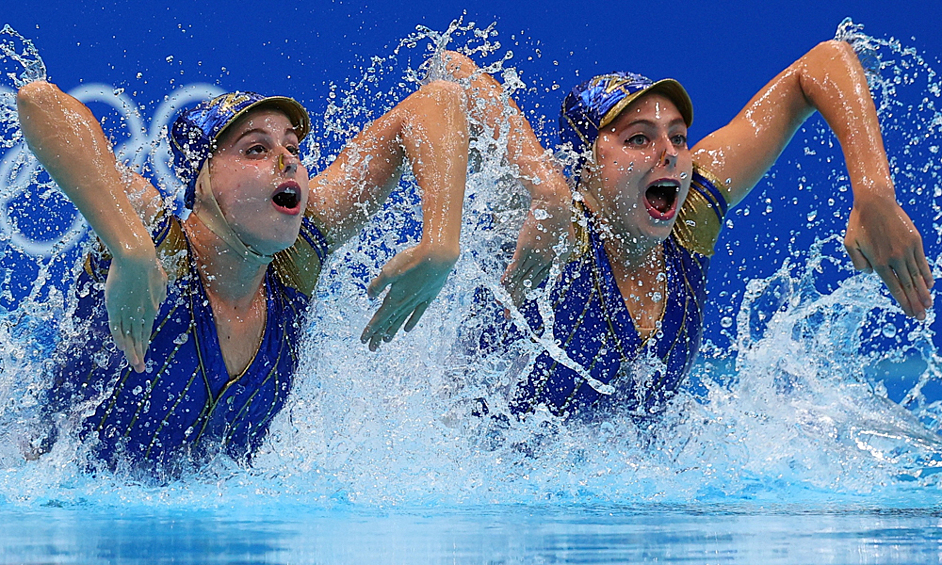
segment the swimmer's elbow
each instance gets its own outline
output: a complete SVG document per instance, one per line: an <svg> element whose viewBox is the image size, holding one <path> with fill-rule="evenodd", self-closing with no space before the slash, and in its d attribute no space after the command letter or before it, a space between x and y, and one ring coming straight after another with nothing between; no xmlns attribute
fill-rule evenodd
<svg viewBox="0 0 942 565"><path fill-rule="evenodd" d="M443 58L445 62L446 69L450 75L457 79L464 79L472 77L478 70L477 66L468 56L456 51L447 50L443 54Z"/></svg>
<svg viewBox="0 0 942 565"><path fill-rule="evenodd" d="M462 86L453 82L445 80L435 80L422 86L421 91L437 97L445 97L457 99L463 99L464 95L464 90Z"/></svg>
<svg viewBox="0 0 942 565"><path fill-rule="evenodd" d="M859 66L859 61L857 56L851 45L845 41L831 39L820 43L813 48L805 57L808 63L814 64L816 66L832 67L835 65L846 67L850 65L854 65Z"/></svg>
<svg viewBox="0 0 942 565"><path fill-rule="evenodd" d="M18 113L28 112L31 108L41 107L48 103L57 97L61 91L54 84L44 81L34 81L23 86L18 90L16 98Z"/></svg>
<svg viewBox="0 0 942 565"><path fill-rule="evenodd" d="M856 58L856 55L851 44L845 41L834 39L821 42L816 47L816 48L838 57L842 57L850 55Z"/></svg>

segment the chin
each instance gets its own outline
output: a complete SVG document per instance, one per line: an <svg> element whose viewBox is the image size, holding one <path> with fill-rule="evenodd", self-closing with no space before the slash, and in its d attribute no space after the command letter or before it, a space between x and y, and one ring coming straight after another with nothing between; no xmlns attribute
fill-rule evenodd
<svg viewBox="0 0 942 565"><path fill-rule="evenodd" d="M635 224L635 231L637 235L646 239L655 239L659 241L665 240L670 234L677 219L676 215L667 220L662 220L652 217L643 207L639 207L638 213L634 214Z"/></svg>
<svg viewBox="0 0 942 565"><path fill-rule="evenodd" d="M281 231L281 233L275 233L264 236L253 237L251 241L244 240L254 249L262 253L271 255L287 249L294 245L299 235L300 229L300 224L289 231Z"/></svg>

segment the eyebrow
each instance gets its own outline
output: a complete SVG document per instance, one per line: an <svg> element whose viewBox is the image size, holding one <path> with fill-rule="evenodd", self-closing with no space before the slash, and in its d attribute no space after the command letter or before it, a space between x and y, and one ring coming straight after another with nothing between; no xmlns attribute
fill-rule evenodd
<svg viewBox="0 0 942 565"><path fill-rule="evenodd" d="M624 127L630 127L636 125L643 125L651 127L656 127L657 123L651 120L640 118L629 121ZM668 126L672 126L678 123L686 125L682 117L678 117L668 122Z"/></svg>
<svg viewBox="0 0 942 565"><path fill-rule="evenodd" d="M261 128L252 128L238 135L238 137L233 140L234 143L238 142L247 136L257 133L265 135L272 135L268 130ZM294 133L296 137L298 137L296 129L297 128L291 127L285 130L285 133Z"/></svg>

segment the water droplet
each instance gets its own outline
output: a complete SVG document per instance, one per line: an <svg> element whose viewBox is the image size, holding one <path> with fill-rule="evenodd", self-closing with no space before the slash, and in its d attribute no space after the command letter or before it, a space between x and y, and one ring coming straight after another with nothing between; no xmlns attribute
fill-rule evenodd
<svg viewBox="0 0 942 565"><path fill-rule="evenodd" d="M659 292L653 292L651 295L651 300L656 303L659 303L662 299L662 294Z"/></svg>
<svg viewBox="0 0 942 565"><path fill-rule="evenodd" d="M533 216L536 220L541 221L550 218L549 214L546 210L541 208L537 208L532 211Z"/></svg>
<svg viewBox="0 0 942 565"><path fill-rule="evenodd" d="M727 316L726 316L722 318L721 319L720 323L722 327L727 329L733 326L733 321L731 317Z"/></svg>
<svg viewBox="0 0 942 565"><path fill-rule="evenodd" d="M808 213L807 217L807 221L810 222L814 221L817 215L817 211L816 210L812 210Z"/></svg>
<svg viewBox="0 0 942 565"><path fill-rule="evenodd" d="M892 323L887 323L883 328L882 332L885 337L890 338L896 337L897 329Z"/></svg>

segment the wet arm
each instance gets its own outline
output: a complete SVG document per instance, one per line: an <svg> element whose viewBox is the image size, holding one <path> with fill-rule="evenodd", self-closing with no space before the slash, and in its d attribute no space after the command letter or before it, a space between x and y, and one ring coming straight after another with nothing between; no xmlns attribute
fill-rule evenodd
<svg viewBox="0 0 942 565"><path fill-rule="evenodd" d="M909 218L897 203L882 139L879 122L863 70L853 49L845 42L829 41L818 45L768 83L729 124L701 141L694 149L694 159L721 179L729 179L728 198L733 205L743 199L775 161L802 123L815 111L819 111L836 135L841 144L855 197L845 243L856 269L877 271L907 315L925 318L925 309L932 305L928 290L933 284L931 271L924 255L921 237Z"/></svg>
<svg viewBox="0 0 942 565"><path fill-rule="evenodd" d="M132 192L141 203L141 212L152 215L159 198L157 190L139 175L121 172L102 129L87 107L52 84L40 81L28 84L18 91L17 106L22 130L30 148L56 183L76 206L112 255L113 259L106 286L106 300L111 330L117 345L126 355L130 364L140 371L144 370L144 359L156 310L165 297L166 279L149 234L128 195Z"/></svg>
<svg viewBox="0 0 942 565"><path fill-rule="evenodd" d="M397 184L403 164L407 158L421 190L423 218L422 237L418 245L398 254L386 264L367 290L371 297L378 296L388 285L389 289L382 305L364 330L362 338L374 350L384 341L389 341L404 323L407 331L412 329L441 288L458 257L462 209L467 169L468 136L464 94L456 85L441 80L424 86L369 126L352 140L333 164L312 180L309 210L334 246L338 246L353 236L382 204Z"/></svg>
<svg viewBox="0 0 942 565"><path fill-rule="evenodd" d="M497 139L501 130L506 131L506 147L498 150L506 150L507 160L517 168L518 176L530 194L531 199L530 210L519 234L514 256L504 275L503 282L515 300L521 299L526 290L540 284L548 274L556 253L555 247L561 238L570 243L572 237L572 193L566 180L550 152L543 148L522 111L494 77L480 69L466 55L447 51L444 55L446 72L466 85L469 101L469 113L472 123L480 125Z"/></svg>

